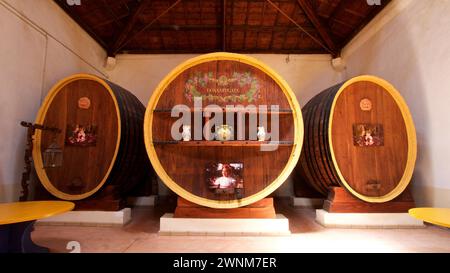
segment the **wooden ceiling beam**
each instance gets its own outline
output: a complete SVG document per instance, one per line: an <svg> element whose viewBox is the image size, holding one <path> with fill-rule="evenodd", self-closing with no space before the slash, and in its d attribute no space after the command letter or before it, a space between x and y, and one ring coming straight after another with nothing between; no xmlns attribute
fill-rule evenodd
<svg viewBox="0 0 450 273"><path fill-rule="evenodd" d="M91 8L83 14L83 16L88 17L92 16L96 16L99 12L104 12L106 7L102 6L101 7ZM126 5L128 9L128 6L129 4L122 1L108 1L108 6L112 8L118 8L118 6L122 5ZM67 0L54 0L57 1L67 2ZM98 2L98 1L99 0L95 1ZM83 2L82 0L80 1Z"/></svg>
<svg viewBox="0 0 450 273"><path fill-rule="evenodd" d="M273 48L274 40L274 31L272 27L271 30L271 41L270 39L269 49L271 49ZM264 5L263 15L261 20L261 24L262 26L265 18L265 13L267 2L266 2L262 5ZM280 12L279 13L278 9L275 18L274 25L276 25L277 24Z"/></svg>
<svg viewBox="0 0 450 273"><path fill-rule="evenodd" d="M334 23L340 24L348 28L354 28L354 26L346 22L336 18L335 18L332 20L333 22ZM331 25L331 22L330 23Z"/></svg>
<svg viewBox="0 0 450 273"><path fill-rule="evenodd" d="M364 18L360 23L356 29L346 38L342 44L341 48L342 48L348 44L367 24L374 19L374 17L382 11L391 1L392 0L386 0L382 2L382 5L377 5L373 6L372 11L366 16Z"/></svg>
<svg viewBox="0 0 450 273"><path fill-rule="evenodd" d="M245 22L245 26L248 26L249 12L249 3L247 0L246 5L246 10L245 17L246 15ZM247 40L247 31L244 32L243 44L243 48L246 48ZM235 22L230 23L232 24Z"/></svg>
<svg viewBox="0 0 450 273"><path fill-rule="evenodd" d="M139 17L143 12L150 2L150 0L141 0L139 4L131 11L129 19L125 25L118 34L109 48L108 53L109 56L113 56L116 54L120 47L130 34L132 31Z"/></svg>
<svg viewBox="0 0 450 273"><path fill-rule="evenodd" d="M214 5L208 4L208 9L201 9L202 3L211 0L197 0L201 10L200 15L190 21L189 9L195 1L183 1L184 9L179 9L174 13L168 12L183 0L158 1L159 6L163 5L168 8L151 18L146 13L145 3L148 2L148 9L151 5L151 0L137 0L103 1L107 3L111 2L109 9L93 2L81 7L70 7L65 0L53 0L105 49L110 56L122 52L146 52L150 54L157 53L199 53L226 50L233 52L252 53L279 53L283 54L310 53L323 53L327 52L335 55L377 14L391 1L384 0L381 6L375 6L367 8L353 6L353 0L340 0L337 4L333 4L329 17L325 19L319 16L313 0L265 0L243 1L236 10L239 0L224 0L216 1L216 15L209 10ZM275 44L279 39L273 39L279 35L295 30L303 33L297 46L305 48L279 50L263 48L257 45L249 44L251 34L253 43L256 32L266 38L273 37L267 45L271 47L280 48ZM265 4L262 12L258 9L253 10L253 4L262 2L270 3L278 12L280 16L285 16L293 24L286 26L268 26L256 25L248 26L250 18L260 19L264 20L264 10L270 8ZM188 35L189 42L187 47L178 48L170 43L171 39L178 39L172 35L184 35ZM202 37L200 33L211 36L218 34L214 44L194 40ZM295 14L289 14L279 7L285 7L279 3L289 3L296 5ZM162 24L158 21L164 16L172 16L170 23ZM318 46L301 42L306 37L311 38ZM355 19L351 14L350 6L359 15L365 17ZM161 45L150 44L159 42L148 38L161 37ZM240 25L234 25L236 17L243 17ZM303 9L302 18L298 19L295 15L299 12L299 8ZM180 16L185 18L185 22L177 22ZM308 20L305 27L303 15L307 16ZM219 20L212 21L213 16L218 16ZM116 29L112 38L110 31ZM352 16L347 20L345 14ZM126 9L122 9L122 5L126 5ZM352 23L358 21L356 25ZM130 42L134 43L127 46Z"/></svg>
<svg viewBox="0 0 450 273"><path fill-rule="evenodd" d="M321 39L316 37L306 30L302 25L297 22L276 5L272 0L265 0L269 3L276 9L284 16L296 26L300 30L310 37L313 41L319 45L329 53L333 55L337 55L335 51L333 51L326 45L321 40Z"/></svg>
<svg viewBox="0 0 450 273"><path fill-rule="evenodd" d="M331 13L328 20L328 25L330 25L331 21L332 20L339 14L346 9L346 8L352 0L341 0Z"/></svg>
<svg viewBox="0 0 450 273"><path fill-rule="evenodd" d="M326 26L320 19L316 13L314 9L308 0L297 0L297 1L299 5L313 25L316 29L322 39L333 53L338 56L338 50L329 30Z"/></svg>
<svg viewBox="0 0 450 273"><path fill-rule="evenodd" d="M183 12L184 22L185 24L183 25L188 25L188 18L186 10L187 11L186 1L185 1L181 4L183 4ZM191 33L186 33L186 35L191 49L192 48L193 50L194 46L194 45L192 41L192 37Z"/></svg>
<svg viewBox="0 0 450 273"><path fill-rule="evenodd" d="M158 34L159 32L160 44L161 48L166 49L164 38L163 31L160 27Z"/></svg>
<svg viewBox="0 0 450 273"><path fill-rule="evenodd" d="M262 13L260 24L261 25L263 25L264 20L265 16L266 8L266 2L263 2ZM259 42L260 32L261 31L257 31L256 38L256 46L257 46Z"/></svg>
<svg viewBox="0 0 450 273"><path fill-rule="evenodd" d="M147 28L147 31L161 31L159 30L166 31L216 31L222 29L222 25L169 25L166 24L162 25L155 25L151 27ZM297 31L301 31L297 27L291 26L260 26L232 25L227 25L227 31L260 32L276 32ZM304 28L309 31L314 31L316 28L306 27Z"/></svg>
<svg viewBox="0 0 450 273"><path fill-rule="evenodd" d="M111 7L106 1L107 0L102 0L103 5L107 8L106 9L115 22L119 28L121 28L123 27L118 18L119 18L115 13Z"/></svg>
<svg viewBox="0 0 450 273"><path fill-rule="evenodd" d="M74 13L73 7L69 6L68 5L66 1L62 0L55 0L55 1L59 7L65 11L77 24L84 30L97 42L105 49L107 48L107 44L103 39L103 38L98 35L89 24L87 24L75 11Z"/></svg>
<svg viewBox="0 0 450 273"><path fill-rule="evenodd" d="M129 14L119 15L116 19L111 19L101 22L97 24L95 24L91 27L94 29L105 26L106 25L111 24L115 22L117 21L115 20L121 20L125 18L129 17Z"/></svg>
<svg viewBox="0 0 450 273"><path fill-rule="evenodd" d="M161 18L164 16L177 5L181 2L181 0L177 0L171 4L167 9L162 12L151 21L144 26L143 28L136 32L132 33L130 31L129 35L126 36L126 38L123 43L120 44L117 48L113 54L115 54L121 50L124 47L132 40L140 34L147 30L150 27ZM142 0L145 1L150 1L148 0Z"/></svg>
<svg viewBox="0 0 450 273"><path fill-rule="evenodd" d="M323 54L328 52L323 49L319 48L314 48L296 49L290 50L284 49L278 50L270 50L255 48L257 49L232 49L228 48L229 52L237 53L250 54L259 54L257 53L264 54ZM128 54L200 54L216 52L220 50L220 48L202 48L204 49L198 48L200 49L166 49L162 50L142 49L132 49L124 50L123 53Z"/></svg>

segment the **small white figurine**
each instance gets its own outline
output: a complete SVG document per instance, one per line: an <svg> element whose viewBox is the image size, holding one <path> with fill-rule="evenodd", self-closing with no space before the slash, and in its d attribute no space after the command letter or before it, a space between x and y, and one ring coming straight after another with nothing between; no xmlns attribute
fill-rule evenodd
<svg viewBox="0 0 450 273"><path fill-rule="evenodd" d="M191 126L189 125L183 125L183 129L182 134L183 141L190 141L191 139Z"/></svg>
<svg viewBox="0 0 450 273"><path fill-rule="evenodd" d="M257 128L258 129L257 133L258 141L265 141L266 137L266 132L264 127L262 126Z"/></svg>

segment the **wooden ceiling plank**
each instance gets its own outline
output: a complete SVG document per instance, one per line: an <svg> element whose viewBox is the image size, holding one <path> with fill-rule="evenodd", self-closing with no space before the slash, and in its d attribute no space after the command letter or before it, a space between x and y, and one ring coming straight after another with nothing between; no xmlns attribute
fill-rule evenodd
<svg viewBox="0 0 450 273"><path fill-rule="evenodd" d="M129 3L125 2L122 0L120 0L118 5L116 1L114 4L109 4L110 9L111 11L113 6L114 7L121 5L126 6L128 11L115 16L115 18L114 19L110 19L103 22L97 23L99 24L92 25L93 30L94 29L119 21L119 22L123 19L129 17L130 12ZM92 13L88 13L84 15L87 16L89 16L87 15ZM124 25L122 24L119 26L121 27Z"/></svg>
<svg viewBox="0 0 450 273"><path fill-rule="evenodd" d="M116 23L117 27L122 28L122 25L119 20L118 17L113 10L109 4L104 0L102 0L103 5L107 8L106 9L109 13L113 19L114 22ZM121 2L120 4L122 4Z"/></svg>
<svg viewBox="0 0 450 273"><path fill-rule="evenodd" d="M298 31L300 30L296 27L297 28L288 28L284 33L284 37L283 44L281 46L282 49L286 49L286 43L289 31ZM292 9L292 13L290 14L291 18L293 17L295 12L295 9L296 8ZM303 31L300 31L300 37L302 40L304 35ZM316 30L314 29L310 29L310 31L312 30ZM307 30L304 28L303 28L303 29Z"/></svg>
<svg viewBox="0 0 450 273"><path fill-rule="evenodd" d="M242 25L244 26L229 26L229 29L237 31L259 31L268 32L273 30L275 32L283 32L296 30L294 31L301 31L295 26L296 27L290 26L248 26ZM305 29L310 31L314 31L316 29L306 27Z"/></svg>
<svg viewBox="0 0 450 273"><path fill-rule="evenodd" d="M346 12L353 15L357 17L364 18L364 15L359 12L355 11L351 9L346 9Z"/></svg>
<svg viewBox="0 0 450 273"><path fill-rule="evenodd" d="M93 25L92 28L94 29L105 26L106 25L116 22L116 19L119 20L121 20L125 18L129 17L129 14L125 14L127 15L123 15L119 16L115 19L113 19L107 20L97 24Z"/></svg>
<svg viewBox="0 0 450 273"><path fill-rule="evenodd" d="M269 47L269 50L273 50L274 33L274 29L272 26L271 31L271 39ZM277 10L276 16L275 17L274 26L276 25L279 19L279 14L281 13ZM262 22L264 21L264 17L263 15ZM265 5L264 6L265 8Z"/></svg>
<svg viewBox="0 0 450 273"><path fill-rule="evenodd" d="M342 44L342 48L346 45L363 29L369 22L373 20L375 16L381 12L391 1L392 0L386 0L382 2L382 5L377 5L373 6L372 11L366 16L364 18L358 26L352 33L352 34L347 37Z"/></svg>
<svg viewBox="0 0 450 273"><path fill-rule="evenodd" d="M187 9L186 2L183 2L183 13L185 24L186 27L188 24ZM194 46L192 40L191 33L189 32L187 33L186 34L189 44L190 48L193 49L194 49Z"/></svg>
<svg viewBox="0 0 450 273"><path fill-rule="evenodd" d="M223 20L222 31L222 50L224 53L227 49L226 32L226 16L227 12L226 11L227 7L227 3L226 0L223 0L222 3L222 8L223 12L222 17L223 15L222 22Z"/></svg>
<svg viewBox="0 0 450 273"><path fill-rule="evenodd" d="M335 43L332 37L328 28L325 24L322 23L322 22L316 13L314 9L308 0L297 0L297 1L299 5L316 29L322 39L333 53L336 55L338 54L338 51Z"/></svg>
<svg viewBox="0 0 450 273"><path fill-rule="evenodd" d="M353 28L354 27L353 25L339 19L335 18L333 20L334 23L337 23L349 28Z"/></svg>
<svg viewBox="0 0 450 273"><path fill-rule="evenodd" d="M333 55L337 55L336 53L324 44L322 42L307 31L306 31L304 27L303 27L293 19L277 6L270 0L265 0L268 2L282 14L293 23L297 26L298 29L302 31L310 37L313 41L319 45L328 52Z"/></svg>
<svg viewBox="0 0 450 273"><path fill-rule="evenodd" d="M175 45L175 47L179 48L180 46L180 35L172 35L170 40L168 41L173 42L171 43ZM175 16L169 16L169 20L172 25L176 25L174 19ZM178 24L177 27L178 29ZM170 48L170 43L169 46Z"/></svg>
<svg viewBox="0 0 450 273"><path fill-rule="evenodd" d="M345 10L345 9L349 4L351 0L341 0L331 13L328 20L328 25L330 25L331 21L335 19L336 16Z"/></svg>
<svg viewBox="0 0 450 273"><path fill-rule="evenodd" d="M56 0L55 1L59 7L65 11L77 24L84 30L97 42L105 49L107 48L107 44L91 27L91 26L86 23L79 15L75 13L67 3L66 1L58 0L60 1Z"/></svg>
<svg viewBox="0 0 450 273"><path fill-rule="evenodd" d="M160 27L158 31L160 38L159 36L160 40L160 45L163 50L167 49L166 48L165 42L164 39L163 31Z"/></svg>
<svg viewBox="0 0 450 273"><path fill-rule="evenodd" d="M104 7L98 7L94 8L90 8L89 11L90 12L86 12L82 15L85 17L88 17L97 15L99 11L104 11ZM114 2L109 4L110 7L115 7L120 5L124 3L120 1L116 1ZM55 0L55 2L62 2L67 3L67 0Z"/></svg>
<svg viewBox="0 0 450 273"><path fill-rule="evenodd" d="M236 0L231 0L231 10L229 14L229 18L230 18L228 22L229 23L227 27L228 34L226 38L227 43L231 46L228 47L232 48L233 46L232 36L232 31L230 30L230 26L233 26L234 19L235 1Z"/></svg>
<svg viewBox="0 0 450 273"><path fill-rule="evenodd" d="M124 50L123 52L127 54L200 54L216 52L218 50L215 48L199 48L194 50L186 49L174 49L158 50L136 49L135 50L131 49ZM306 49L278 50L271 50L251 49L237 50L233 50L234 54L235 53L253 54L251 53L259 54L257 53L266 54L322 54L324 49L316 48L304 48Z"/></svg>
<svg viewBox="0 0 450 273"><path fill-rule="evenodd" d="M249 10L249 1L246 1L246 13L245 26L248 26ZM243 48L245 49L247 46L247 31L244 32L243 44L244 44Z"/></svg>
<svg viewBox="0 0 450 273"><path fill-rule="evenodd" d="M126 24L121 30L111 45L109 50L108 51L108 55L113 56L117 53L122 43L125 41L132 31L139 17L148 5L150 2L150 0L141 0L141 1L131 13L129 19Z"/></svg>
<svg viewBox="0 0 450 273"><path fill-rule="evenodd" d="M201 4L203 4L202 0L200 0L197 2L198 4L200 15L200 24L203 24L203 22L204 18L203 20L204 15L202 7L203 5ZM200 46L197 46L201 48L205 46L200 44ZM199 45L198 41L197 44L198 45Z"/></svg>
<svg viewBox="0 0 450 273"><path fill-rule="evenodd" d="M181 0L177 0L165 10L139 31L133 34L127 35L126 38L123 43L116 48L114 54L115 54L119 51L132 40L138 35L145 31L146 30L162 17L165 15L173 8L179 3L181 2ZM142 0L145 1L151 1L149 0Z"/></svg>
<svg viewBox="0 0 450 273"><path fill-rule="evenodd" d="M257 31L255 48L261 49L258 45L259 37L261 32L261 28L264 21L265 12L266 8L266 2L263 2L262 13L260 26L258 26L258 30Z"/></svg>
<svg viewBox="0 0 450 273"><path fill-rule="evenodd" d="M216 31L222 29L222 25L205 25L207 24L199 25L169 25L163 24L165 25L155 25L146 29L152 31L160 31L158 30L167 31ZM298 31L301 31L297 27L291 26L256 26L234 25L236 26L227 25L227 31L239 31L246 32L244 31L255 32L260 31L265 32L269 32L273 30L275 32ZM313 31L316 29L309 27L304 28L309 31Z"/></svg>

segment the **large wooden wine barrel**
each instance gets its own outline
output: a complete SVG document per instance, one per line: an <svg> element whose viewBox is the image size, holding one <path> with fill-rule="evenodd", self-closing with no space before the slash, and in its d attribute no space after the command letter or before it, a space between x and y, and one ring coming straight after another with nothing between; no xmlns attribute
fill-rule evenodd
<svg viewBox="0 0 450 273"><path fill-rule="evenodd" d="M214 208L235 208L251 204L264 198L278 188L288 177L297 163L301 150L303 139L303 122L300 108L295 96L286 82L270 68L257 60L243 55L227 53L212 53L193 58L181 64L166 76L155 90L149 102L146 112L144 126L146 148L153 167L163 182L178 195L198 205ZM263 151L261 146L272 145L266 141L257 141L249 137L248 126L245 133L246 137L227 141L212 140L204 135L195 140L185 141L172 139L171 128L178 117L171 117L171 109L176 105L185 105L195 123L195 113L205 113L205 108L193 108L195 97L203 99L203 106L214 104L222 108L228 105L240 105L245 106L278 105L279 109L275 111L269 110L265 113L258 110L260 114L267 114L268 120L276 115L279 119L279 139L276 143L277 148L270 151ZM223 190L216 183L219 179L232 181L238 181L236 188ZM201 116L200 121L203 129L208 119ZM240 129L236 124L234 134ZM194 138L194 123L191 130ZM251 119L247 117L246 124Z"/></svg>
<svg viewBox="0 0 450 273"><path fill-rule="evenodd" d="M133 94L117 85L93 75L77 74L60 81L51 89L39 111L36 123L60 129L62 133L56 134L51 132L37 130L34 142L33 155L36 170L40 181L47 191L56 197L65 200L79 200L87 198L97 192L106 185L116 186L120 194L125 194L136 185L143 182L152 172L145 150L142 130L145 107ZM44 168L43 155L47 148L55 142L62 151L63 159L62 166L53 168Z"/></svg>
<svg viewBox="0 0 450 273"><path fill-rule="evenodd" d="M305 142L297 172L303 178L295 182L300 183L306 181L322 194L327 194L328 188L332 186L342 186L356 197L366 202L377 203L387 202L398 196L405 190L411 179L415 163L417 150L415 129L411 115L405 102L397 90L390 84L384 80L373 76L359 76L325 90L310 100L303 109L305 120Z"/></svg>

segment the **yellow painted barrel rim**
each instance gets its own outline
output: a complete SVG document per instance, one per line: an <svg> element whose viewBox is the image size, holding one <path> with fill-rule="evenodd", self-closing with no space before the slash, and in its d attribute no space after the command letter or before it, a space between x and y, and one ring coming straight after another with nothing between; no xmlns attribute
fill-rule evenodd
<svg viewBox="0 0 450 273"><path fill-rule="evenodd" d="M396 89L395 87L385 80L375 76L369 75L363 75L350 79L341 86L333 100L332 106L329 119L328 135L332 136L333 117L336 104L339 97L346 88L352 84L357 82L366 81L377 84L382 87L392 96L400 110L404 120L406 128L408 144L408 150L407 161L403 175L397 185L392 191L385 195L377 197L372 197L361 194L354 190L345 179L340 170L334 153L333 146L332 137L329 138L329 146L331 153L333 164L340 179L340 183L352 194L361 200L372 203L382 203L390 201L397 197L406 189L410 182L412 177L417 156L417 143L415 127L408 107L401 95Z"/></svg>
<svg viewBox="0 0 450 273"><path fill-rule="evenodd" d="M65 193L56 188L51 182L46 173L43 167L43 162L41 148L41 138L42 134L40 130L36 130L35 138L33 142L33 151L32 155L35 166L36 172L41 183L47 191L56 197L65 200L71 200L71 201L84 199L96 193L106 182L116 161L121 139L121 126L120 111L117 100L113 91L109 85L102 79L96 76L88 74L75 74L60 81L52 87L45 99L39 111L35 122L38 124L43 124L49 107L60 90L69 84L78 80L90 80L101 84L109 93L113 99L116 110L118 133L114 154L110 165L105 175L100 182L95 188L88 192L81 194L74 195Z"/></svg>
<svg viewBox="0 0 450 273"><path fill-rule="evenodd" d="M146 109L144 124L144 136L146 149L150 160L156 172L163 182L173 191L178 195L194 203L204 206L214 208L235 208L248 205L260 200L267 196L281 186L285 181L293 170L300 156L303 140L303 121L300 107L295 95L285 80L269 67L255 58L239 54L221 52L217 52L196 57L181 63L166 76L155 89ZM159 160L153 142L152 133L153 111L157 105L162 94L166 89L170 83L186 70L202 63L218 60L226 60L235 61L247 64L260 70L271 77L282 90L289 102L290 106L293 111L295 136L293 148L288 162L278 177L268 186L261 191L255 194L239 200L213 200L197 196L184 189L175 182L166 172Z"/></svg>

